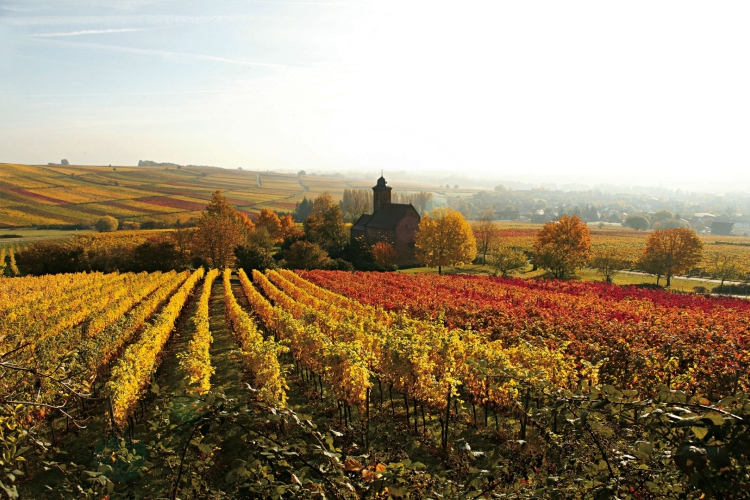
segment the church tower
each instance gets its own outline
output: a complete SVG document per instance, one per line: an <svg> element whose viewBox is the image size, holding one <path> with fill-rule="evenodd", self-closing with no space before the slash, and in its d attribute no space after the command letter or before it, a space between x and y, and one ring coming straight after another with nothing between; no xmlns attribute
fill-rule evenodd
<svg viewBox="0 0 750 500"><path fill-rule="evenodd" d="M377 181L376 186L372 188L373 192L373 213L377 211L381 208L387 205L391 204L391 194L392 188L387 186L386 185L386 181L381 172L381 177Z"/></svg>

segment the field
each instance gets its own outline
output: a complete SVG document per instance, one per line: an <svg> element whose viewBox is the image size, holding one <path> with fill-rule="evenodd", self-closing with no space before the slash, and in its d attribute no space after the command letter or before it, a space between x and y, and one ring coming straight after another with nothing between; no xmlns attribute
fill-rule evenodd
<svg viewBox="0 0 750 500"><path fill-rule="evenodd" d="M750 280L750 237L735 236L699 235L703 245L703 259L689 273L689 279L677 278L672 279L672 289L680 291L694 291L695 287L715 287L719 284L712 272L713 257L717 254L723 254L731 257L741 269L739 279ZM646 239L652 233L623 228L619 225L605 225L600 228L596 225L590 225L592 253L602 250L615 249L634 263L641 255L646 246ZM498 229L495 235L498 244L531 252L540 225L526 223L501 221L496 223ZM617 273L614 278L615 284L628 285L656 282L656 277L639 273L634 265L624 273ZM442 271L450 273L488 275L494 272L490 266L473 264L457 268L447 267ZM586 281L600 281L604 278L591 268L577 270L576 277ZM527 269L521 271L519 276L526 278L536 278L545 276L545 271L540 269L533 272L529 264ZM403 271L407 273L429 273L436 272L437 268L414 268Z"/></svg>
<svg viewBox="0 0 750 500"><path fill-rule="evenodd" d="M290 213L304 196L313 198L326 190L338 199L347 186L343 179L311 176L299 178L294 175L203 167L165 168L161 167L47 166L0 164L0 229L36 226L91 224L104 215L137 222L154 219L168 222L183 221L195 216L204 208L214 190L220 189L238 209L251 214L267 208Z"/></svg>
<svg viewBox="0 0 750 500"><path fill-rule="evenodd" d="M516 280L486 277L365 273L268 271L264 274L200 269L194 272L53 275L0 280L0 341L2 345L0 420L4 492L24 498L421 498L746 498L729 492L749 492L747 421L749 302L589 283Z"/></svg>

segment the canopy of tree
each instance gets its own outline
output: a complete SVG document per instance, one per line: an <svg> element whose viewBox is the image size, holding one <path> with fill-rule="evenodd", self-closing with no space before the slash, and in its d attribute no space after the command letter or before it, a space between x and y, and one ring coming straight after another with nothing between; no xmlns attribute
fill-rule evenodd
<svg viewBox="0 0 750 500"><path fill-rule="evenodd" d="M489 216L484 216L479 220L472 224L472 228L476 241L477 249L478 253L482 255L482 262L487 264L487 255L495 244L498 233L498 225L491 221Z"/></svg>
<svg viewBox="0 0 750 500"><path fill-rule="evenodd" d="M550 271L556 279L564 279L574 274L575 270L585 265L589 261L591 245L589 227L576 216L563 216L557 221L546 224L537 234L534 246L534 262L539 266Z"/></svg>
<svg viewBox="0 0 750 500"><path fill-rule="evenodd" d="M624 226L633 228L637 231L642 230L647 230L650 226L650 221L645 215L635 214L627 217L624 222Z"/></svg>
<svg viewBox="0 0 750 500"><path fill-rule="evenodd" d="M472 262L476 255L476 241L471 226L458 211L449 208L441 207L425 215L420 222L418 230L415 235L415 243L417 259L426 266L438 268L440 274L443 266L462 266Z"/></svg>
<svg viewBox="0 0 750 500"><path fill-rule="evenodd" d="M214 192L208 205L197 221L195 235L193 239L193 253L203 259L210 267L222 269L234 265L234 248L245 241L250 229L249 218L240 214L226 199L219 190Z"/></svg>
<svg viewBox="0 0 750 500"><path fill-rule="evenodd" d="M690 227L687 223L681 220L673 218L665 218L657 221L652 225L653 229L666 229L681 228Z"/></svg>
<svg viewBox="0 0 750 500"><path fill-rule="evenodd" d="M397 264L397 253L394 247L387 243L382 241L375 244L372 249L372 253L373 259L378 268L386 270L391 269Z"/></svg>
<svg viewBox="0 0 750 500"><path fill-rule="evenodd" d="M327 193L323 193L316 198L312 205L312 209L310 214L303 223L304 231L309 241L317 244L324 249L330 254L337 257L341 254L349 239L349 232L343 220L343 216L339 205L334 203L332 197Z"/></svg>
<svg viewBox="0 0 750 500"><path fill-rule="evenodd" d="M591 260L591 267L597 270L600 275L604 278L606 282L611 283L615 274L619 271L633 264L628 258L626 252L617 248L605 248L595 252Z"/></svg>
<svg viewBox="0 0 750 500"><path fill-rule="evenodd" d="M676 228L654 231L647 239L647 246L639 263L640 269L657 276L657 284L660 276L666 276L667 280L666 286L670 286L672 276L685 271L689 269L701 260L703 244L698 236L693 230L685 228Z"/></svg>
<svg viewBox="0 0 750 500"><path fill-rule="evenodd" d="M351 222L356 222L363 214L370 213L373 205L372 196L372 191L360 189L345 189L343 193L343 197L340 205L344 218Z"/></svg>
<svg viewBox="0 0 750 500"><path fill-rule="evenodd" d="M283 240L284 235L281 221L276 213L269 209L266 208L261 210L259 215L255 222L256 228L265 228L272 240L276 242Z"/></svg>
<svg viewBox="0 0 750 500"><path fill-rule="evenodd" d="M332 267L333 263L326 251L317 244L305 241L297 241L291 245L285 254L286 266L291 269L303 269L307 270L314 269L327 269Z"/></svg>
<svg viewBox="0 0 750 500"><path fill-rule="evenodd" d="M308 200L305 196L302 201L297 203L294 211L292 215L294 222L302 223L309 216L312 211L312 200Z"/></svg>
<svg viewBox="0 0 750 500"><path fill-rule="evenodd" d="M270 251L264 247L254 244L240 245L234 249L237 267L249 272L253 269L264 271L270 268L272 269L276 267L276 263Z"/></svg>
<svg viewBox="0 0 750 500"><path fill-rule="evenodd" d="M499 273L503 277L508 277L513 274L526 268L528 264L527 259L523 252L506 246L494 247L489 255L488 264L494 269L495 273Z"/></svg>

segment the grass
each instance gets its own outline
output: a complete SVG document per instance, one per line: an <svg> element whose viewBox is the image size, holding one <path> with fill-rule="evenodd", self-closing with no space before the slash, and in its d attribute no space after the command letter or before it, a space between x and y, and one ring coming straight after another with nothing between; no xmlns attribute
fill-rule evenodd
<svg viewBox="0 0 750 500"><path fill-rule="evenodd" d="M706 279L673 277L669 289L674 291L689 292L695 292L695 287L712 288L718 284ZM656 277L652 275L620 272L613 277L613 283L621 286L645 284L656 284ZM493 276L495 271L489 266L480 264L471 264L463 267L443 266L442 274L459 274ZM574 279L593 282L603 282L604 278L593 268L584 268L578 270ZM531 271L531 267L513 276L525 279L549 277L544 270ZM415 267L398 271L405 274L434 274L438 272L438 268L422 267ZM666 278L662 277L658 284L665 286Z"/></svg>
<svg viewBox="0 0 750 500"><path fill-rule="evenodd" d="M81 235L97 233L97 230L70 230L48 229L22 228L5 229L2 233L20 235L22 238L0 239L0 244L4 243L23 242L32 242L44 240L57 239L65 238L77 235Z"/></svg>

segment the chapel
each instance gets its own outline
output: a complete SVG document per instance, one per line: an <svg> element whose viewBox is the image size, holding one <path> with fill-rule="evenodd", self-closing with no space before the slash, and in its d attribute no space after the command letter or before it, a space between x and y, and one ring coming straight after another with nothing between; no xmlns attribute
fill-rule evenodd
<svg viewBox="0 0 750 500"><path fill-rule="evenodd" d="M385 178L381 175L373 189L373 214L363 214L354 224L351 229L351 239L362 238L370 244L375 244L382 241L393 246L397 254L397 264L400 268L417 265L417 261L414 246L416 232L421 219L419 214L412 204L400 204L391 202L391 187L387 186Z"/></svg>

